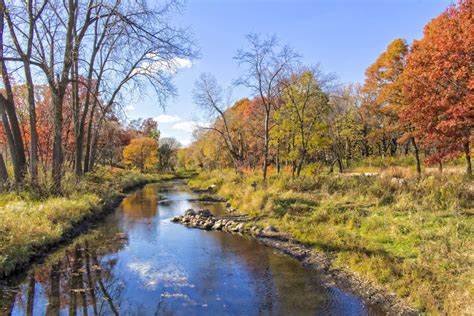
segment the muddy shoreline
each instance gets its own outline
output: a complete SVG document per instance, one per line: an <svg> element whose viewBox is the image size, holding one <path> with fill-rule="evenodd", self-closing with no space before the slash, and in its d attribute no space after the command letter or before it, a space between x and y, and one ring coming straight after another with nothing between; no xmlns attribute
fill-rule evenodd
<svg viewBox="0 0 474 316"><path fill-rule="evenodd" d="M378 306L388 315L419 315L418 311L414 309L407 303L385 289L377 286L352 272L331 267L332 259L330 253L316 251L310 247L299 242L287 234L277 231L274 227L270 226L263 228L259 227L248 216L240 214L220 216L216 216L205 210L193 211L195 210L187 210L184 215L174 217L171 221L175 223L184 225L190 228L209 230L241 235L247 238L251 238L266 246L271 248L277 252L288 256L300 262L307 268L318 272L325 287L335 287L351 293L361 298L367 306Z"/></svg>

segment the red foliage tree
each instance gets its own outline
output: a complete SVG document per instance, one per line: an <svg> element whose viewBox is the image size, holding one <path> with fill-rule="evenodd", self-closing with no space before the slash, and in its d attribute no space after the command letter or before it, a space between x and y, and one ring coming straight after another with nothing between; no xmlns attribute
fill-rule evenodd
<svg viewBox="0 0 474 316"><path fill-rule="evenodd" d="M469 0L461 0L457 5L453 5L427 25L424 30L424 35L422 39L414 42L403 74L403 92L406 97L407 105L400 115L401 119L413 125L427 148L435 149L435 153L430 157L430 161L438 161L458 155L463 152L466 158L467 172L471 176L472 170L470 159L470 149L474 134L474 32L473 3Z"/></svg>

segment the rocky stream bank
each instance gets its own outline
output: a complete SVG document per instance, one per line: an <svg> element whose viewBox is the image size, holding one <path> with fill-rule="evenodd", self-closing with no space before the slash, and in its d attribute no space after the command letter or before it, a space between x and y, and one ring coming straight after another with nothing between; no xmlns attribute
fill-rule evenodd
<svg viewBox="0 0 474 316"><path fill-rule="evenodd" d="M304 266L317 272L320 276L324 286L335 287L348 291L362 298L368 306L373 306L377 310L381 310L384 315L418 315L419 313L404 301L385 289L377 286L352 272L332 267L332 257L330 253L317 251L307 245L301 243L285 233L279 231L273 226L261 227L245 214L240 214L227 203L228 215L216 216L206 209L195 210L191 209L186 210L184 215L174 217L170 221L192 228L213 231L218 231L245 236L254 239L278 252L289 256L301 262Z"/></svg>

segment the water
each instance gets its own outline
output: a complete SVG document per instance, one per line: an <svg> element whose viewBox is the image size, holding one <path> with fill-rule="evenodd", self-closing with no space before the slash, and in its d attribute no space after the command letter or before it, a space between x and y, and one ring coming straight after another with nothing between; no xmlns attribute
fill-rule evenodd
<svg viewBox="0 0 474 316"><path fill-rule="evenodd" d="M364 306L360 299L339 289L321 287L317 273L304 268L293 259L274 253L254 240L221 232L211 232L187 228L170 222L171 217L182 214L188 208L208 208L216 214L224 212L223 203L205 203L188 201L196 196L187 190L182 181L170 181L166 183L149 185L125 198L119 208L90 232L75 239L73 243L53 253L41 264L36 265L26 274L9 280L0 287L1 314L26 315L195 315L363 315L378 313Z"/></svg>

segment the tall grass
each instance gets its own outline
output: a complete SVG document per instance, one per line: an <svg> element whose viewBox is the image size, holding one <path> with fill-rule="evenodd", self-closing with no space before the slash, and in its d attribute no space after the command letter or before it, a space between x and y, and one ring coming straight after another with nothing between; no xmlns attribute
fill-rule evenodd
<svg viewBox="0 0 474 316"><path fill-rule="evenodd" d="M17 193L6 193L0 194L0 276L4 276L30 260L40 248L58 242L64 235L68 231L82 220L99 212L102 207L102 202L117 196L120 192L128 190L142 184L175 177L171 174L142 174L137 171L107 168L103 167L79 180L71 175L66 175L63 184L63 197L45 196L38 196L37 192L24 191Z"/></svg>
<svg viewBox="0 0 474 316"><path fill-rule="evenodd" d="M273 225L316 249L330 253L334 259L333 266L351 270L405 298L421 311L432 313L459 314L468 312L468 307L473 305L474 253L474 186L472 181L460 175L431 175L418 178L402 172L386 173L377 177L333 175L307 176L294 180L286 176L272 176L265 189L256 174L238 175L230 171L220 172L203 172L189 183L193 186L216 184L218 193L226 198L241 211L252 215L260 226ZM254 180L258 183L256 191L251 185Z"/></svg>

